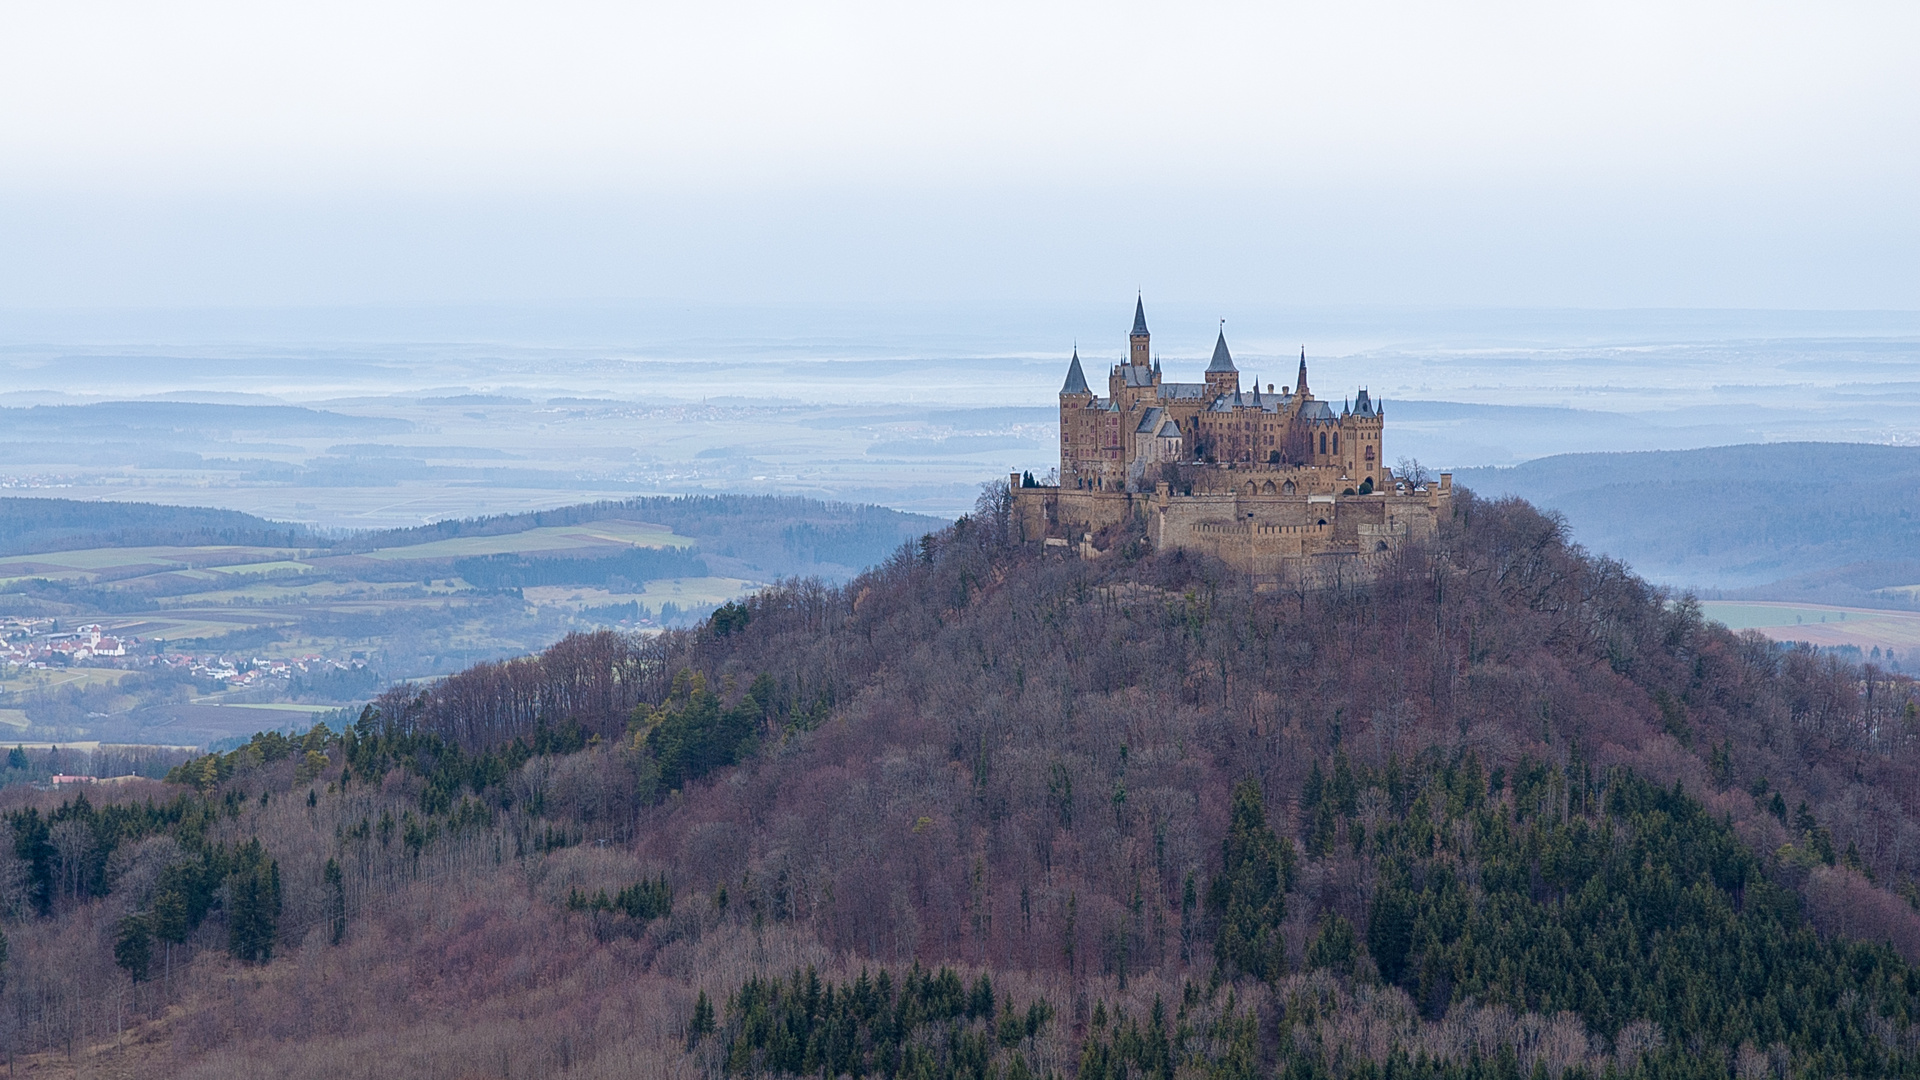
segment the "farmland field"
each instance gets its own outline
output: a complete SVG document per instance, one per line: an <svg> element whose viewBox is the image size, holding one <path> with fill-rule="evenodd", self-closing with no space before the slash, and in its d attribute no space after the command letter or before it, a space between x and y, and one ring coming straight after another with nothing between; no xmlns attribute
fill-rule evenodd
<svg viewBox="0 0 1920 1080"><path fill-rule="evenodd" d="M1817 646L1854 646L1864 650L1878 649L1904 654L1920 647L1920 612L1754 601L1707 601L1702 603L1703 614L1736 630L1755 630L1774 640L1807 642Z"/></svg>
<svg viewBox="0 0 1920 1080"><path fill-rule="evenodd" d="M115 685L127 675L128 671L113 669L76 668L60 668L29 671L15 670L13 677L0 679L0 691L15 692L35 692L71 688L77 689Z"/></svg>
<svg viewBox="0 0 1920 1080"><path fill-rule="evenodd" d="M0 576L19 577L81 576L92 578L108 574L119 576L134 570L145 570L150 573L215 566L234 566L283 560L299 554L286 549L210 545L202 547L108 547L0 557Z"/></svg>
<svg viewBox="0 0 1920 1080"><path fill-rule="evenodd" d="M630 547L686 547L694 542L689 538L675 536L669 529L638 522L604 521L581 526L539 528L507 535L465 537L400 547L386 548L367 553L365 557L383 560L447 559L502 554L552 554L560 552L608 553Z"/></svg>

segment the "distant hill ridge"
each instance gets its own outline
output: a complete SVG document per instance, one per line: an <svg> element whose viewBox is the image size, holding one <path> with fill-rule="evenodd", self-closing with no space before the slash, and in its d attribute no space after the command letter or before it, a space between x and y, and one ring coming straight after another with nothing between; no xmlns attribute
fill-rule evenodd
<svg viewBox="0 0 1920 1080"><path fill-rule="evenodd" d="M237 511L128 502L96 502L43 498L0 498L0 555L30 554L96 547L238 545L324 549L342 553L371 551L462 537L506 535L541 528L587 524L603 520L643 520L697 540L701 553L725 560L716 569L761 578L803 573L843 578L886 557L902 543L945 524L938 519L877 506L821 501L795 496L699 495L606 501L547 510L445 521L409 528L343 534L318 531L298 523L277 522Z"/></svg>
<svg viewBox="0 0 1920 1080"><path fill-rule="evenodd" d="M324 547L335 541L300 524L271 521L238 511L129 502L97 502L60 499L0 497L0 554L17 555L100 547L230 545Z"/></svg>
<svg viewBox="0 0 1920 1080"><path fill-rule="evenodd" d="M107 429L118 435L145 429L176 430L234 430L306 433L346 430L391 432L411 430L413 424L396 418L357 416L299 406L161 401L112 401L72 405L36 405L23 408L0 406L0 432L27 430L37 432L52 431L68 437L76 432Z"/></svg>
<svg viewBox="0 0 1920 1080"><path fill-rule="evenodd" d="M1514 494L1565 515L1576 539L1593 551L1622 559L1650 579L1680 585L1742 590L1857 567L1839 575L1856 591L1914 582L1877 579L1905 572L1897 561L1920 548L1920 447L1849 443L1795 442L1739 445L1693 450L1555 455L1513 467L1455 469L1456 482L1487 496Z"/></svg>

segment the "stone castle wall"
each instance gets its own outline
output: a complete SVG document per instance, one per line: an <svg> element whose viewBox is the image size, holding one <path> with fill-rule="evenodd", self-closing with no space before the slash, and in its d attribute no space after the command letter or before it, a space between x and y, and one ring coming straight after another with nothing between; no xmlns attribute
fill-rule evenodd
<svg viewBox="0 0 1920 1080"><path fill-rule="evenodd" d="M1161 483L1153 494L1020 486L1014 477L1014 514L1024 539L1071 547L1094 555L1089 540L1104 528L1140 518L1155 548L1206 553L1257 579L1325 578L1332 560L1362 569L1409 542L1431 534L1451 505L1451 476L1421 490L1348 495L1221 491L1177 494Z"/></svg>

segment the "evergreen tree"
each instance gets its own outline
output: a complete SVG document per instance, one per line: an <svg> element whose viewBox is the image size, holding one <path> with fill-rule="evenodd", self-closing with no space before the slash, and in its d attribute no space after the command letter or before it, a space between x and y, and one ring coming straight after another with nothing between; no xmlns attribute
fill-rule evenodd
<svg viewBox="0 0 1920 1080"><path fill-rule="evenodd" d="M1223 843L1223 870L1210 889L1210 905L1216 920L1215 957L1223 972L1229 976L1244 973L1263 980L1277 979L1284 971L1285 946L1279 930L1286 911L1285 894L1291 886L1294 859L1291 843L1277 838L1266 818L1263 797L1256 782L1249 780L1237 784L1232 795L1229 829Z"/></svg>
<svg viewBox="0 0 1920 1080"><path fill-rule="evenodd" d="M716 1028L715 1011L706 991L701 990L698 994L687 1030L687 1046L689 1050L697 1046L704 1037L714 1032Z"/></svg>
<svg viewBox="0 0 1920 1080"><path fill-rule="evenodd" d="M172 949L176 945L184 944L190 929L188 901L177 888L163 887L154 892L147 921L151 934L166 946L166 973L170 977Z"/></svg>
<svg viewBox="0 0 1920 1080"><path fill-rule="evenodd" d="M326 887L329 918L330 942L338 946L344 938L347 924L346 901L344 891L343 873L337 859L329 858L323 872L323 881Z"/></svg>
<svg viewBox="0 0 1920 1080"><path fill-rule="evenodd" d="M1322 915L1317 935L1308 948L1306 962L1308 968L1322 968L1343 976L1352 974L1357 947L1355 932L1351 922L1342 916L1330 912Z"/></svg>
<svg viewBox="0 0 1920 1080"><path fill-rule="evenodd" d="M277 943L277 924L281 909L281 886L277 861L269 860L256 838L235 853L235 868L228 878L229 952L238 959L250 963L264 963L271 960Z"/></svg>
<svg viewBox="0 0 1920 1080"><path fill-rule="evenodd" d="M116 938L113 952L116 964L128 972L135 983L145 981L150 975L152 956L152 937L147 919L143 916L136 914L121 919L116 928Z"/></svg>

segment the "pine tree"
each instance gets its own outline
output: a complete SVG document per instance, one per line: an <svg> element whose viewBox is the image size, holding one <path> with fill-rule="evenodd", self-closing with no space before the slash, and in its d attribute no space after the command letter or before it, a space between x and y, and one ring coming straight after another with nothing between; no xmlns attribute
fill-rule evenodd
<svg viewBox="0 0 1920 1080"><path fill-rule="evenodd" d="M698 994L687 1030L687 1046L690 1051L707 1035L712 1033L716 1030L715 1013L711 1001L705 991L701 990Z"/></svg>
<svg viewBox="0 0 1920 1080"><path fill-rule="evenodd" d="M116 963L128 972L135 983L145 981L150 975L152 955L152 937L147 918L137 914L122 918L116 928L116 938L113 952Z"/></svg>
<svg viewBox="0 0 1920 1080"><path fill-rule="evenodd" d="M1322 915L1317 935L1308 948L1306 960L1308 968L1323 968L1339 975L1352 975L1356 949L1355 929L1346 918L1330 912Z"/></svg>
<svg viewBox="0 0 1920 1080"><path fill-rule="evenodd" d="M163 887L155 892L147 919L151 935L164 943L166 950L166 973L170 980L171 958L173 947L184 943L190 930L187 900L177 888Z"/></svg>
<svg viewBox="0 0 1920 1080"><path fill-rule="evenodd" d="M1239 783L1233 791L1229 829L1223 844L1223 868L1210 891L1210 905L1217 920L1215 958L1225 975L1248 974L1263 980L1275 980L1284 972L1285 946L1279 930L1286 913L1285 892L1290 888L1293 869L1292 843L1279 840L1267 822L1262 795L1257 784L1250 780Z"/></svg>
<svg viewBox="0 0 1920 1080"><path fill-rule="evenodd" d="M323 872L323 881L326 887L330 927L330 942L338 946L344 938L347 922L346 902L344 892L343 874L337 859L329 858Z"/></svg>
<svg viewBox="0 0 1920 1080"><path fill-rule="evenodd" d="M1389 983L1398 984L1405 972L1411 947L1414 916L1412 897L1400 882L1383 882L1377 888L1368 919L1368 947L1383 979Z"/></svg>
<svg viewBox="0 0 1920 1080"><path fill-rule="evenodd" d="M229 876L229 950L236 958L249 963L264 963L271 960L277 943L277 923L281 910L282 891L277 861L267 859L258 841L254 839L236 853L234 870Z"/></svg>

